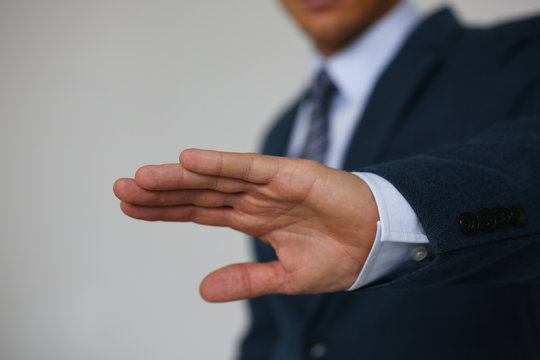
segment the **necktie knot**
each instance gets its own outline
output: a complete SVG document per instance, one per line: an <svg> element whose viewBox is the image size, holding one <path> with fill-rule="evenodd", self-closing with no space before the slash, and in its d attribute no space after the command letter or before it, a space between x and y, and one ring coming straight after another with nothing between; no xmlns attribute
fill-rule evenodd
<svg viewBox="0 0 540 360"><path fill-rule="evenodd" d="M315 104L323 102L329 103L337 91L337 89L325 70L321 70L315 79L313 83L308 96L311 102Z"/></svg>

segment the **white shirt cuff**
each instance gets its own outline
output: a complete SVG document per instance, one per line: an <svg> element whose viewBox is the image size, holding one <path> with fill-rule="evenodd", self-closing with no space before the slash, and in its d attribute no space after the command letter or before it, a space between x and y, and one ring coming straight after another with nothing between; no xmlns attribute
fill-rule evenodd
<svg viewBox="0 0 540 360"><path fill-rule="evenodd" d="M368 173L354 173L367 183L375 198L379 212L380 220L377 224L377 231L374 243L366 261L358 277L354 283L348 290L354 290L378 281L386 281L396 277L403 273L420 267L427 263L430 251L429 242L415 213L407 201L391 183L376 174Z"/></svg>

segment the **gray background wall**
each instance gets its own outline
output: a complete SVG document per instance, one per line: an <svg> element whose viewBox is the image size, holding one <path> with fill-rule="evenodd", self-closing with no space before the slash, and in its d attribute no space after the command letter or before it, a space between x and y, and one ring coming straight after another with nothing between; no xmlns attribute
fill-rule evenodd
<svg viewBox="0 0 540 360"><path fill-rule="evenodd" d="M198 296L198 283L206 273L220 266L249 259L246 237L230 230L183 224L138 222L122 215L111 187L117 177L131 176L139 166L149 163L175 162L182 148L196 147L235 151L254 151L270 118L300 87L304 80L308 46L273 1L99 0L0 0L0 358L5 360L154 359L231 359L239 336L247 321L243 303L207 304ZM458 0L450 2L467 22L488 22L540 11L539 0ZM417 6L425 12L438 5L440 1L416 0Z"/></svg>

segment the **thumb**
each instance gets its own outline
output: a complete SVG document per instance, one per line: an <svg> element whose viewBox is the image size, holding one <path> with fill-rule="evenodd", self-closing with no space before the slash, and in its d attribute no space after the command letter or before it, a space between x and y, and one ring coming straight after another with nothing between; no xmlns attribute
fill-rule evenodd
<svg viewBox="0 0 540 360"><path fill-rule="evenodd" d="M283 282L284 284L285 274L281 265L278 261L263 263L243 263L230 265L216 270L205 277L201 283L200 288L200 293L203 299L210 302L222 302L252 298L268 294L280 292Z"/></svg>

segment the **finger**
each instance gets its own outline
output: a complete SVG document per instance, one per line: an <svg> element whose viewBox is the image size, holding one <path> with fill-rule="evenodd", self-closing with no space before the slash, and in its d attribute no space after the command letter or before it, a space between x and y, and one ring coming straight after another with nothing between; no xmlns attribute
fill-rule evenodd
<svg viewBox="0 0 540 360"><path fill-rule="evenodd" d="M281 265L278 261L263 263L245 263L230 265L217 270L206 276L200 286L200 294L206 301L213 302L221 302L252 298L264 295L276 293L287 293L288 291L286 284L287 277Z"/></svg>
<svg viewBox="0 0 540 360"><path fill-rule="evenodd" d="M268 183L278 171L280 158L249 153L238 153L222 152L207 150L189 149L182 152L180 156L180 162L184 168L199 174L217 176L243 180L251 183L262 184Z"/></svg>
<svg viewBox="0 0 540 360"><path fill-rule="evenodd" d="M192 222L204 225L223 226L231 226L232 208L227 207L211 208L198 207L193 205L175 206L163 207L141 206L135 205L125 202L121 202L121 208L124 213L129 216L137 219L151 221L165 221L188 222Z"/></svg>
<svg viewBox="0 0 540 360"><path fill-rule="evenodd" d="M248 184L241 180L204 175L198 174L187 170L178 164L164 164L162 165L149 165L141 167L136 173L135 178L136 183L142 188L149 190L155 190L162 191L182 189L211 189L223 192L238 192L246 190Z"/></svg>
<svg viewBox="0 0 540 360"><path fill-rule="evenodd" d="M181 190L159 191L150 191L139 187L133 179L119 179L114 186L114 192L119 199L134 205L149 206L195 205L205 207L215 207L232 206L236 200L237 194L224 193L211 190Z"/></svg>

